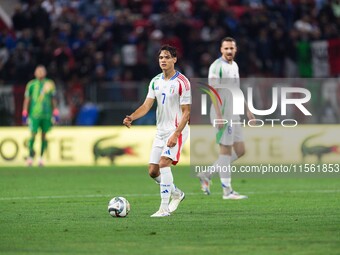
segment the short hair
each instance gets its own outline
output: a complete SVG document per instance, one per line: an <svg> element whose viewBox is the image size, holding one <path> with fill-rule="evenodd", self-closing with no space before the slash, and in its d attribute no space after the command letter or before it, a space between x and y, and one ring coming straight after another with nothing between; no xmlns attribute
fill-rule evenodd
<svg viewBox="0 0 340 255"><path fill-rule="evenodd" d="M42 68L46 69L46 67L42 64L40 64L35 67L37 68Z"/></svg>
<svg viewBox="0 0 340 255"><path fill-rule="evenodd" d="M222 39L221 41L221 45L224 44L222 43L226 41L229 42L234 42L236 46L236 40L234 38L230 37L226 37Z"/></svg>
<svg viewBox="0 0 340 255"><path fill-rule="evenodd" d="M177 57L177 52L175 47L168 45L165 45L161 46L161 47L158 52L158 56L160 55L162 51L168 51L170 53L171 57Z"/></svg>

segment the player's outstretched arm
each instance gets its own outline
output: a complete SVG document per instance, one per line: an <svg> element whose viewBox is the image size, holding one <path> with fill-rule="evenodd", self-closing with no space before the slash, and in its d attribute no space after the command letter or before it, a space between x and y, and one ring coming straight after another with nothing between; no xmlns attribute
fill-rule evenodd
<svg viewBox="0 0 340 255"><path fill-rule="evenodd" d="M126 127L130 128L132 124L133 121L142 117L149 112L154 102L154 99L150 98L146 98L143 104L134 112L130 115L128 115L124 118L123 123Z"/></svg>

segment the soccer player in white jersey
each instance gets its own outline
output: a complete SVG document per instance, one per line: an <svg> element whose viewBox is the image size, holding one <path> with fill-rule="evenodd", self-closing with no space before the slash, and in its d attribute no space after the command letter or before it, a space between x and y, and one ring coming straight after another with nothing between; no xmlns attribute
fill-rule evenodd
<svg viewBox="0 0 340 255"><path fill-rule="evenodd" d="M222 40L220 49L221 53L221 57L214 61L209 68L209 84L214 87L215 87L221 98L223 103L221 108L216 105L212 105L211 110L211 119L224 119L229 121L232 120L236 122L240 121L240 115L232 115L232 109L231 104L232 100L231 93L228 93L228 89L223 89L223 86L239 86L239 71L237 63L233 60L237 51L236 40L230 37L227 37ZM245 154L245 147L243 139L242 125L230 125L228 122L228 125L217 125L216 130L216 138L219 145L219 156L212 169L219 169L215 166L229 166L234 161ZM222 199L244 199L248 196L241 195L233 190L231 184L231 173L228 171L219 171L219 174L223 191ZM201 187L205 194L210 195L210 188L211 178L214 172L212 171L205 173L199 173L198 176L200 179ZM247 116L250 120L255 118L254 116L249 110L245 102L245 104L247 111Z"/></svg>
<svg viewBox="0 0 340 255"><path fill-rule="evenodd" d="M157 132L152 147L149 164L149 174L160 186L161 205L158 211L150 217L160 217L169 216L172 212L176 210L180 202L184 199L185 195L182 191L175 186L171 169L171 164L175 165L179 161L182 148L189 135L189 130L188 123L190 115L191 97L191 92L190 83L186 77L175 69L175 64L177 60L176 48L168 45L163 45L159 51L159 65L163 72L153 78L150 83L147 96L143 104L134 112L122 121L125 126L130 127L133 121L145 115L151 108L155 100L157 101Z"/></svg>

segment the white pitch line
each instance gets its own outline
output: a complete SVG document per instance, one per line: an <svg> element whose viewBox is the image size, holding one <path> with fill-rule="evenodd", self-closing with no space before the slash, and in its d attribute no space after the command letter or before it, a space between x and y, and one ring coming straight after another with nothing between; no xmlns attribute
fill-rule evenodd
<svg viewBox="0 0 340 255"><path fill-rule="evenodd" d="M159 193L155 193L153 194L115 194L117 195L109 194L99 194L77 195L67 195L45 196L34 196L30 197L26 196L22 197L0 197L0 201L18 200L51 199L64 199L87 198L94 198L111 197L115 196L134 197L146 197L159 196ZM262 194L276 194L303 193L339 193L340 191L340 190L290 190L286 191L282 190L277 190L279 191L257 191L259 192L251 191L246 191L242 193L247 194L255 194L253 195ZM186 192L186 195L203 195L201 192L189 193ZM221 195L217 192L212 196L217 195Z"/></svg>
<svg viewBox="0 0 340 255"><path fill-rule="evenodd" d="M70 195L50 196L45 196L19 197L0 197L0 201L13 200L21 200L40 199L61 199L84 198L91 198L110 197L114 195L104 194L90 194L88 195ZM122 196L137 197L141 197L154 196L157 194L119 194L116 196Z"/></svg>

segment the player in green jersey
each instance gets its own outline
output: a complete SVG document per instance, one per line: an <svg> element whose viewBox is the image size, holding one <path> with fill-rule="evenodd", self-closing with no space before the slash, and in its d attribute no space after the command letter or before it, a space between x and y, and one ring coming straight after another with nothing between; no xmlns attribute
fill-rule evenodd
<svg viewBox="0 0 340 255"><path fill-rule="evenodd" d="M34 146L35 138L40 128L41 130L41 148L39 162L39 166L43 166L43 155L47 147L47 141L46 134L51 128L53 124L52 121L56 124L59 120L59 112L57 107L56 92L55 85L53 81L47 78L46 79L47 72L45 67L41 65L36 67L34 74L36 79L30 80L26 86L22 115L24 124L28 124L31 132L31 136L28 142L29 154L27 161L27 166L32 166L35 153L34 150Z"/></svg>

